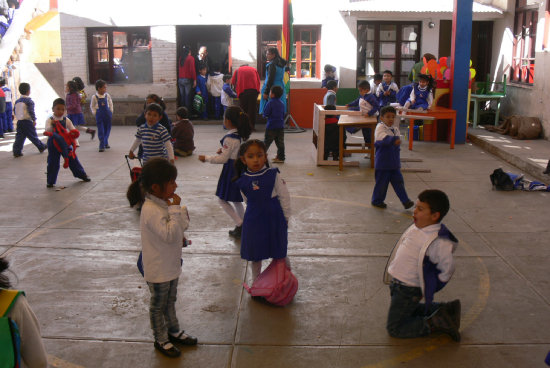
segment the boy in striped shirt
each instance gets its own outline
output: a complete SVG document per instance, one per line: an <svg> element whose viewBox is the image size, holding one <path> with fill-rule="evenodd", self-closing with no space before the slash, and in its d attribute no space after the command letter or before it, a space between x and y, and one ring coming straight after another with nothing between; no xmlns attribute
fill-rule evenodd
<svg viewBox="0 0 550 368"><path fill-rule="evenodd" d="M134 151L141 143L143 146L143 164L149 159L155 157L162 157L168 159L173 165L174 161L174 153L170 135L166 128L159 123L162 116L163 111L161 106L155 103L150 103L145 110L145 115L146 123L140 126L136 134L136 138L129 151L129 156L131 159L135 158Z"/></svg>

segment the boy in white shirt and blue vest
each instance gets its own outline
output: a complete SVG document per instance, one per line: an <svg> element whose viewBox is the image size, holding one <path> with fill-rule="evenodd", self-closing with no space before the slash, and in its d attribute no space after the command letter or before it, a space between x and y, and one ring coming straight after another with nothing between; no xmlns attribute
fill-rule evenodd
<svg viewBox="0 0 550 368"><path fill-rule="evenodd" d="M405 231L392 251L384 277L385 281L390 283L391 301L386 328L392 337L407 338L426 336L432 333L444 333L450 335L453 340L460 341L460 301L456 300L448 303L433 303L433 297L435 293L443 288L450 279L455 269L453 255L459 240L441 223L442 218L448 213L450 207L448 198L445 193L439 190L424 190L418 197L413 217L415 222ZM425 303L419 303L424 296Z"/></svg>

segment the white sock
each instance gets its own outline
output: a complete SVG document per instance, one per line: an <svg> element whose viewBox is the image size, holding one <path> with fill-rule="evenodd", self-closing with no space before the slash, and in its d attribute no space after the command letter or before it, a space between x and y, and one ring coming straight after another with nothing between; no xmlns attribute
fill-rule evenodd
<svg viewBox="0 0 550 368"><path fill-rule="evenodd" d="M252 278L254 282L255 281L261 272L262 261L254 261L251 263Z"/></svg>
<svg viewBox="0 0 550 368"><path fill-rule="evenodd" d="M242 219L238 214L237 212L230 203L224 200L220 199L218 199L218 201L220 205L223 209L233 220L236 225L236 226L240 226L242 223Z"/></svg>
<svg viewBox="0 0 550 368"><path fill-rule="evenodd" d="M242 224L242 220L244 217L245 210L243 205L242 202L231 202L235 208L237 214L240 218L241 219L241 223L238 226Z"/></svg>

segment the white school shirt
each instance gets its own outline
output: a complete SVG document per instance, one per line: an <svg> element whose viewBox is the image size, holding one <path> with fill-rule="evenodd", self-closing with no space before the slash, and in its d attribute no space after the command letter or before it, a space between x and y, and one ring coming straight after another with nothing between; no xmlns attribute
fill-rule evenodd
<svg viewBox="0 0 550 368"><path fill-rule="evenodd" d="M288 224L289 217L291 216L290 195L286 183L282 178L279 172L277 172L274 187L271 198L278 196L278 198L282 208L284 216ZM247 201L247 199L243 192L241 191L244 200ZM260 171L264 170L266 167L265 165Z"/></svg>
<svg viewBox="0 0 550 368"><path fill-rule="evenodd" d="M146 282L159 283L170 281L178 278L181 273L181 255L184 235L184 231L188 228L189 220L186 206L169 205L163 200L151 194L147 194L146 198L141 210L140 221L141 238L143 258L144 277Z"/></svg>
<svg viewBox="0 0 550 368"><path fill-rule="evenodd" d="M383 95L385 91L384 91L383 87L383 83L381 82L378 86L375 93L377 97L379 97ZM388 90L392 90L396 92L396 93L400 90L395 82L391 82Z"/></svg>
<svg viewBox="0 0 550 368"><path fill-rule="evenodd" d="M226 137L223 142L222 150L221 154L215 155L206 155L204 160L213 164L224 164L230 159L236 160L238 157L238 152L241 144L240 140L230 137ZM238 134L236 129L232 129L227 131L226 135L233 133Z"/></svg>
<svg viewBox="0 0 550 368"><path fill-rule="evenodd" d="M398 248L393 259L388 268L388 274L409 286L416 287L423 287L420 285L419 264L419 256L422 247L433 234L439 232L441 224L437 223L420 229L413 224L406 231L406 236L403 237L402 243L397 245ZM439 280L443 282L449 281L454 271L453 244L450 240L438 237L431 244L425 253L441 272L438 276Z"/></svg>
<svg viewBox="0 0 550 368"><path fill-rule="evenodd" d="M375 142L383 140L386 136L390 135L391 136L396 136L400 137L400 132L398 128L394 126L387 126L385 123L381 122L379 123L378 123L375 129Z"/></svg>
<svg viewBox="0 0 550 368"><path fill-rule="evenodd" d="M102 98L107 97L107 101L109 110L110 110L112 114L114 112L113 103L111 97L108 93L105 93L105 95L94 94L91 99L91 101L90 105L91 111L94 116L96 115L96 112L99 107L97 97Z"/></svg>

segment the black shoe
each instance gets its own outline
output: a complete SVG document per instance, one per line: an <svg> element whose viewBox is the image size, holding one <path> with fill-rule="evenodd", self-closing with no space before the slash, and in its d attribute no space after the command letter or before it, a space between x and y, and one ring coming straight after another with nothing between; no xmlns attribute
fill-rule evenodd
<svg viewBox="0 0 550 368"><path fill-rule="evenodd" d="M171 343L169 342L162 343L162 344L156 341L154 343L155 350L156 349L163 354L169 357L173 358L178 357L181 355L181 351Z"/></svg>
<svg viewBox="0 0 550 368"><path fill-rule="evenodd" d="M429 326L432 333L443 333L449 335L454 341L459 342L461 338L458 328L451 318L447 312L445 308L440 307L432 316L427 319L428 326Z"/></svg>
<svg viewBox="0 0 550 368"><path fill-rule="evenodd" d="M99 148L99 152L103 152L106 150L103 148Z"/></svg>
<svg viewBox="0 0 550 368"><path fill-rule="evenodd" d="M15 158L20 157L24 156L23 155L23 153L14 153L13 155Z"/></svg>
<svg viewBox="0 0 550 368"><path fill-rule="evenodd" d="M460 329L461 306L460 299L459 301L458 299L451 302L443 303L441 305L441 309L442 307L445 311L451 318L454 324L456 325L457 329Z"/></svg>
<svg viewBox="0 0 550 368"><path fill-rule="evenodd" d="M374 204L376 203L371 203L372 206L383 209L387 208L387 206L383 201L382 203Z"/></svg>
<svg viewBox="0 0 550 368"><path fill-rule="evenodd" d="M92 180L88 177L86 177L81 179L85 182L89 182Z"/></svg>
<svg viewBox="0 0 550 368"><path fill-rule="evenodd" d="M54 187L54 184L47 184L47 188L50 188Z"/></svg>
<svg viewBox="0 0 550 368"><path fill-rule="evenodd" d="M4 135L2 134L0 134L0 138L4 138Z"/></svg>
<svg viewBox="0 0 550 368"><path fill-rule="evenodd" d="M96 130L89 128L87 128L86 133L90 134L91 136L91 140L93 140L95 136L96 132Z"/></svg>
<svg viewBox="0 0 550 368"><path fill-rule="evenodd" d="M242 224L241 226L237 226L232 230L229 231L229 235L234 237L239 238L241 237L242 229Z"/></svg>
<svg viewBox="0 0 550 368"><path fill-rule="evenodd" d="M414 202L410 200L409 201L403 204L405 209L408 209L414 206Z"/></svg>
<svg viewBox="0 0 550 368"><path fill-rule="evenodd" d="M47 146L43 146L42 148L39 148L39 152L42 153L47 149Z"/></svg>
<svg viewBox="0 0 550 368"><path fill-rule="evenodd" d="M169 333L168 335L169 339L173 344L186 345L196 345L198 341L199 340L195 337L187 334L182 331L176 336L174 336Z"/></svg>
<svg viewBox="0 0 550 368"><path fill-rule="evenodd" d="M105 149L110 149L111 147L109 145L105 145Z"/></svg>
<svg viewBox="0 0 550 368"><path fill-rule="evenodd" d="M546 168L544 172L543 170L543 174L545 174L550 175L550 160L549 160Z"/></svg>
<svg viewBox="0 0 550 368"><path fill-rule="evenodd" d="M14 132L14 129L8 129L9 134L10 133Z"/></svg>

